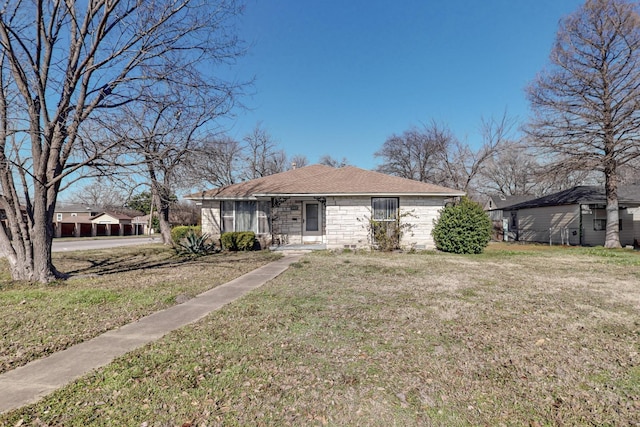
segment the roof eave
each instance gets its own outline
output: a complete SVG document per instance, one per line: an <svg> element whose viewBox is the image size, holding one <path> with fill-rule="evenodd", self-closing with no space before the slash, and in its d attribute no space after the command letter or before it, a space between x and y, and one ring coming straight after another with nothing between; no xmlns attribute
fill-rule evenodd
<svg viewBox="0 0 640 427"><path fill-rule="evenodd" d="M185 199L197 201L208 200L256 200L274 197L285 197L289 198L294 197L348 197L353 196L376 197L407 197L411 196L420 197L460 197L466 194L462 192L450 192L446 193L436 192L408 192L404 193L394 192L356 192L352 193L259 193L248 196L210 196L206 195L196 196L185 196Z"/></svg>
<svg viewBox="0 0 640 427"><path fill-rule="evenodd" d="M349 193L272 193L256 194L255 197L340 197L359 196L388 197L411 196L424 196L433 197L437 196L442 197L453 197L464 196L466 193L450 193L428 192L370 192L353 192Z"/></svg>

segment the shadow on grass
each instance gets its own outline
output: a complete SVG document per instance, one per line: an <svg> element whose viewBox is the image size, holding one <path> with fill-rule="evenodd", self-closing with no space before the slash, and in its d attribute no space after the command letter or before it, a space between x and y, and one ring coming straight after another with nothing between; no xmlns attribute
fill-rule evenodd
<svg viewBox="0 0 640 427"><path fill-rule="evenodd" d="M138 254L133 256L129 253L121 254L117 254L107 257L102 255L93 257L80 255L76 256L66 256L64 262L60 263L62 268L65 264L83 265L64 270L71 278L88 275L106 276L128 272L156 269L168 269L186 266L194 268L218 261L222 264L229 264L227 265L218 265L222 268L232 268L234 264L243 262L243 259L233 258L225 254L214 254L194 259L179 256L174 253L167 251L168 252L156 253L149 256L145 254Z"/></svg>

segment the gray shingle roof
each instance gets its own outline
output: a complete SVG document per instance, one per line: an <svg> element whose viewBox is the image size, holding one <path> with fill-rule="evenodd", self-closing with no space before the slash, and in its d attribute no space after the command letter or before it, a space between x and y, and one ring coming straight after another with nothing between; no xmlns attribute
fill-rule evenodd
<svg viewBox="0 0 640 427"><path fill-rule="evenodd" d="M490 197L490 201L492 202L491 208L487 210L499 210L505 207L510 206L521 203L531 200L535 198L535 196L529 195L521 195L509 196L495 195Z"/></svg>
<svg viewBox="0 0 640 427"><path fill-rule="evenodd" d="M604 188L595 186L578 186L549 195L509 206L503 207L503 210L516 210L530 208L553 206L577 204L606 204L606 197ZM618 197L619 203L624 203L636 205L640 203L640 185L629 185L627 186L620 186L618 190Z"/></svg>

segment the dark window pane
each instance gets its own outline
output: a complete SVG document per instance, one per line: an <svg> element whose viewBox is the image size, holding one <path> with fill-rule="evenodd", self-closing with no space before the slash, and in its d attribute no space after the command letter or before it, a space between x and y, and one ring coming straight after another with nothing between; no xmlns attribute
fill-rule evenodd
<svg viewBox="0 0 640 427"><path fill-rule="evenodd" d="M383 221L396 219L398 208L399 202L398 198L372 198L372 207L373 219L379 221Z"/></svg>
<svg viewBox="0 0 640 427"><path fill-rule="evenodd" d="M306 204L306 231L319 231L319 223L318 206L317 202L312 204Z"/></svg>

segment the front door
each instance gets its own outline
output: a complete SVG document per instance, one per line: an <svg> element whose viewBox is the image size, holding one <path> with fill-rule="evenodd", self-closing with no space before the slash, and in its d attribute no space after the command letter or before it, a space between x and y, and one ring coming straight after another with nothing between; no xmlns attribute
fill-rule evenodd
<svg viewBox="0 0 640 427"><path fill-rule="evenodd" d="M317 202L303 202L303 243L322 243L322 216L321 203Z"/></svg>

